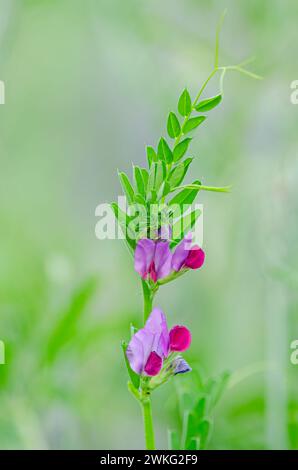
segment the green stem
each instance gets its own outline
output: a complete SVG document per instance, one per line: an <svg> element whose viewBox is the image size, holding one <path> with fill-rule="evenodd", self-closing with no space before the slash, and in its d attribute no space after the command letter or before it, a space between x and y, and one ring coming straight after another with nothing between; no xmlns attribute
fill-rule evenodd
<svg viewBox="0 0 298 470"><path fill-rule="evenodd" d="M195 189L208 191L217 192L224 192L226 193L231 191L231 186L219 187L207 186L203 185L191 184L187 184L189 185L184 185L176 187L172 190L169 192L173 192L178 190L189 189Z"/></svg>
<svg viewBox="0 0 298 470"><path fill-rule="evenodd" d="M148 285L146 281L142 280L142 284L144 301L144 324L152 310L152 306L153 300L154 295L152 291Z"/></svg>
<svg viewBox="0 0 298 470"><path fill-rule="evenodd" d="M145 441L147 450L154 450L155 448L155 443L154 434L153 423L151 406L151 402L150 397L147 397L140 402L142 407L144 424Z"/></svg>

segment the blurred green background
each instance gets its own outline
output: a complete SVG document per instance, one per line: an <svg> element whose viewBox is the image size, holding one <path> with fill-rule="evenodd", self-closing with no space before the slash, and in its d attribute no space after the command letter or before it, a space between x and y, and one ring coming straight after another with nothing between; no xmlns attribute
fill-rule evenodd
<svg viewBox="0 0 298 470"><path fill-rule="evenodd" d="M193 331L193 345L186 358L210 377L228 369L232 373L230 383L214 415L214 430L208 448L233 449L298 448L298 367L290 363L290 342L298 338L297 207L297 107L290 103L290 83L297 78L297 35L298 7L297 0L162 0L1 0L0 41L0 79L6 83L6 104L0 107L1 182L0 189L0 337L6 344L6 365L0 365L0 448L101 449L143 448L141 412L126 388L127 379L120 347L121 338L128 338L130 321L140 326L142 302L140 283L122 241L98 241L95 236L95 207L100 203L115 200L120 192L116 169L130 172L131 162L142 165L145 161L145 144L156 144L165 127L168 112L176 106L178 97L185 84L194 95L212 67L216 22L225 7L229 8L221 37L220 64L225 65L256 55L252 69L265 78L259 82L235 73L226 74L224 103L210 115L191 147L196 158L190 175L212 185L233 184L231 195L208 193L199 196L204 206L204 248L208 256L204 269L163 288L156 299L168 316L169 325L183 321ZM167 428L177 423L176 391L172 382L153 394L153 407L158 447L167 447ZM216 79L209 86L206 97L216 93L219 85ZM188 381L187 377L177 377L175 381Z"/></svg>

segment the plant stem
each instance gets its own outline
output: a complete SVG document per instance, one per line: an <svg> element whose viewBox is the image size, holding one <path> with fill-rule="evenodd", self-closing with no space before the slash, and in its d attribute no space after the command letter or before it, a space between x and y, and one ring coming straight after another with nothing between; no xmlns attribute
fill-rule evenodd
<svg viewBox="0 0 298 470"><path fill-rule="evenodd" d="M153 297L153 293L149 287L146 281L142 280L142 284L144 301L144 324L152 310Z"/></svg>
<svg viewBox="0 0 298 470"><path fill-rule="evenodd" d="M155 448L154 432L152 416L151 403L150 397L147 397L140 402L142 407L144 424L145 441L147 450L154 450Z"/></svg>
<svg viewBox="0 0 298 470"><path fill-rule="evenodd" d="M195 189L208 191L219 192L224 192L226 193L231 191L231 186L219 187L208 186L195 184L187 184L189 185L184 185L176 187L172 190L169 192L173 192L178 190L189 189Z"/></svg>

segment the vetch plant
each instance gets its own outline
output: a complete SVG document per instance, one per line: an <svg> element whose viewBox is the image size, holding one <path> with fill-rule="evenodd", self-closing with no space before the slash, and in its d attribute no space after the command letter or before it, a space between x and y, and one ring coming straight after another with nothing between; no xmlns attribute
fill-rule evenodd
<svg viewBox="0 0 298 470"><path fill-rule="evenodd" d="M133 184L124 172L119 172L119 179L130 208L125 213L115 202L111 205L116 218L124 233L126 242L134 260L134 267L141 279L144 301L143 327L139 329L131 326L131 339L127 342L123 341L122 347L129 376L128 388L140 404L143 411L146 449L155 449L154 433L151 406L151 395L156 388L178 375L189 372L191 368L183 358L181 354L189 348L191 343L191 333L185 326L177 325L168 330L166 317L160 308L152 306L157 292L163 285L173 281L190 271L201 268L205 260L205 254L202 248L193 242L193 230L200 214L199 210L188 211L200 191L228 192L230 188L226 186L221 187L209 186L198 180L183 184L193 159L186 156L193 137L193 132L206 121L208 112L220 104L223 96L223 79L227 70L236 70L255 78L259 77L243 68L248 61L232 66L218 66L219 36L222 18L217 28L214 66L212 71L201 87L196 97L192 99L187 89L183 90L178 102L178 113L171 111L168 116L167 131L170 141L162 136L155 150L152 146L147 147L148 168L133 167ZM196 436L200 436L201 442L206 441L206 423L201 424L200 417L191 420L203 428L197 432L186 423L187 435L184 439L185 446L194 446L198 441ZM200 99L210 80L220 71L220 93L210 98ZM175 230L178 221L180 230Z"/></svg>

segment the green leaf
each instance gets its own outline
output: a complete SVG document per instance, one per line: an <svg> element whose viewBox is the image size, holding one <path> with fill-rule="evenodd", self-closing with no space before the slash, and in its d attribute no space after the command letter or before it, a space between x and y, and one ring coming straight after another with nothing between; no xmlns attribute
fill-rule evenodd
<svg viewBox="0 0 298 470"><path fill-rule="evenodd" d="M144 206L146 206L146 201L143 195L139 193L138 192L135 196L134 202L137 204Z"/></svg>
<svg viewBox="0 0 298 470"><path fill-rule="evenodd" d="M178 193L169 201L169 205L173 205L177 204L181 206L184 204L192 204L196 196L199 191L199 188L193 189L189 189L187 188L182 190ZM201 184L199 180L195 180L192 184L199 185Z"/></svg>
<svg viewBox="0 0 298 470"><path fill-rule="evenodd" d="M173 161L176 162L180 160L185 154L192 139L193 138L186 138L178 144L175 147L173 151Z"/></svg>
<svg viewBox="0 0 298 470"><path fill-rule="evenodd" d="M219 105L222 99L222 95L220 94L217 95L208 99L203 100L196 105L195 110L199 112L206 112L211 110L217 106L218 105Z"/></svg>
<svg viewBox="0 0 298 470"><path fill-rule="evenodd" d="M197 420L200 421L204 419L207 413L207 397L205 396L201 398L200 398L194 408L194 412Z"/></svg>
<svg viewBox="0 0 298 470"><path fill-rule="evenodd" d="M180 450L179 437L178 432L173 430L168 430L168 442L169 450Z"/></svg>
<svg viewBox="0 0 298 470"><path fill-rule="evenodd" d="M117 203L112 203L111 206L113 210L115 216L125 237L126 242L129 249L132 255L134 254L135 246L136 246L136 242L133 236L129 233L128 224L134 219L121 210Z"/></svg>
<svg viewBox="0 0 298 470"><path fill-rule="evenodd" d="M129 204L132 204L134 200L134 190L127 176L124 172L118 172L119 179L123 190L127 198Z"/></svg>
<svg viewBox="0 0 298 470"><path fill-rule="evenodd" d="M187 450L200 450L200 437L198 436L196 436L191 439L189 444Z"/></svg>
<svg viewBox="0 0 298 470"><path fill-rule="evenodd" d="M184 176L184 166L182 162L181 164L179 164L172 169L168 177L167 181L170 187L170 188L174 188L179 185L182 181Z"/></svg>
<svg viewBox="0 0 298 470"><path fill-rule="evenodd" d="M157 162L158 159L155 151L152 146L147 146L146 150L148 163L149 169L151 166L152 162Z"/></svg>
<svg viewBox="0 0 298 470"><path fill-rule="evenodd" d="M147 191L149 175L148 171L144 168L141 168L142 175L144 184L145 194Z"/></svg>
<svg viewBox="0 0 298 470"><path fill-rule="evenodd" d="M173 242L171 244L171 248L175 247L183 238L188 232L192 230L198 218L201 214L201 210L200 209L196 209L181 217L173 224L172 233Z"/></svg>
<svg viewBox="0 0 298 470"><path fill-rule="evenodd" d="M210 436L211 430L211 421L206 419L202 421L201 421L198 426L196 430L196 432L200 437L200 449L205 449L207 445L209 436Z"/></svg>
<svg viewBox="0 0 298 470"><path fill-rule="evenodd" d="M178 186L183 180L186 174L188 168L193 159L192 158L188 158L183 162L180 163L172 169L168 177L167 181L170 186L171 190L172 189Z"/></svg>
<svg viewBox="0 0 298 470"><path fill-rule="evenodd" d="M142 171L141 171L140 167L136 166L133 167L133 168L135 184L137 189L137 192L143 196L147 195L146 194L145 188Z"/></svg>
<svg viewBox="0 0 298 470"><path fill-rule="evenodd" d="M157 191L155 190L151 190L149 193L149 200L151 203L155 203L157 200Z"/></svg>
<svg viewBox="0 0 298 470"><path fill-rule="evenodd" d="M185 117L189 115L192 109L192 105L191 98L187 89L185 88L181 95L179 99L178 106L178 110L181 115Z"/></svg>
<svg viewBox="0 0 298 470"><path fill-rule="evenodd" d="M156 163L154 162L152 165L150 169L148 184L148 190L150 191L154 191L158 192L159 189L165 179L166 175L166 172L165 163L160 161Z"/></svg>
<svg viewBox="0 0 298 470"><path fill-rule="evenodd" d="M168 144L164 138L162 137L159 142L158 147L158 157L159 159L164 161L169 164L170 163L173 161L173 155L171 150Z"/></svg>
<svg viewBox="0 0 298 470"><path fill-rule="evenodd" d="M191 157L189 157L183 161L184 169L184 174L183 179L185 178L187 171L189 167L193 160L193 158Z"/></svg>
<svg viewBox="0 0 298 470"><path fill-rule="evenodd" d="M175 138L179 136L181 131L180 123L179 122L177 117L175 113L171 112L170 112L168 117L167 126L168 135L172 138Z"/></svg>
<svg viewBox="0 0 298 470"><path fill-rule="evenodd" d="M157 195L157 199L160 199L168 194L171 190L171 188L168 182L164 181L161 186L159 190Z"/></svg>
<svg viewBox="0 0 298 470"><path fill-rule="evenodd" d="M80 333L79 322L94 294L97 286L97 280L92 277L80 285L74 292L70 300L69 304L65 309L58 317L58 319L49 335L49 336L46 342L45 349L42 359L42 363L52 364L56 359L58 355L64 347L72 342L75 344L76 338Z"/></svg>
<svg viewBox="0 0 298 470"><path fill-rule="evenodd" d="M188 120L183 127L183 133L185 134L197 128L206 118L205 116L198 116Z"/></svg>
<svg viewBox="0 0 298 470"><path fill-rule="evenodd" d="M124 356L124 358L128 373L131 381L134 387L137 389L139 388L140 380L140 376L134 372L131 368L128 360L126 355L127 343L124 341L122 341L122 348Z"/></svg>
<svg viewBox="0 0 298 470"><path fill-rule="evenodd" d="M220 375L221 376L215 379L209 379L209 380L206 385L206 390L210 397L211 406L214 407L217 403L221 397L227 385L228 381L230 377L230 373L228 372L224 372L224 373Z"/></svg>

